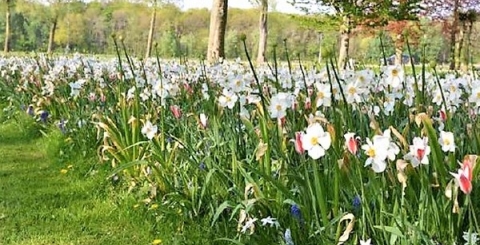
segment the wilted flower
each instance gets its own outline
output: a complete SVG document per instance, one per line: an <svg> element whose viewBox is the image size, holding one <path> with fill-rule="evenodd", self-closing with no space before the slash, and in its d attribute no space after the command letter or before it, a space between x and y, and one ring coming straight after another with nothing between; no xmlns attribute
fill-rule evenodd
<svg viewBox="0 0 480 245"><path fill-rule="evenodd" d="M255 226L255 222L259 219L255 218L249 218L249 219L241 229L241 232L244 233L246 232L246 230L250 229L252 234Z"/></svg>

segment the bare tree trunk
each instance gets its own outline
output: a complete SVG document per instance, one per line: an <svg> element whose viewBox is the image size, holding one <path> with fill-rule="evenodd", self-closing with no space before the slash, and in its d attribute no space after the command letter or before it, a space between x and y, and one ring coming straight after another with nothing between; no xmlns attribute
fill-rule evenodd
<svg viewBox="0 0 480 245"><path fill-rule="evenodd" d="M463 61L465 60L462 59L463 55L462 53L466 30L467 29L466 22L464 21L462 21L461 26L462 26L459 30L458 36L458 40L456 43L456 56L457 54L456 63L456 68L458 69L463 65Z"/></svg>
<svg viewBox="0 0 480 245"><path fill-rule="evenodd" d="M10 31L11 13L11 9L10 5L11 1L9 0L7 0L6 3L6 16L5 22L6 20L5 27L5 38L4 49L4 53L8 53L9 51L10 38L11 34Z"/></svg>
<svg viewBox="0 0 480 245"><path fill-rule="evenodd" d="M403 61L403 37L401 34L397 36L395 40L395 62L394 60L395 65L402 65Z"/></svg>
<svg viewBox="0 0 480 245"><path fill-rule="evenodd" d="M220 58L224 58L225 56L224 48L226 27L227 20L228 4L228 0L214 0L211 12L210 19L209 39L207 55L207 60L210 62L214 61Z"/></svg>
<svg viewBox="0 0 480 245"><path fill-rule="evenodd" d="M450 67L449 65L450 70L454 70L455 69L456 59L456 51L455 53L456 47L456 37L459 19L459 0L455 0L454 2L453 17L453 21L450 34L450 58L451 56L450 63Z"/></svg>
<svg viewBox="0 0 480 245"><path fill-rule="evenodd" d="M467 36L466 42L467 40L466 50L464 58L465 62L467 65L468 66L471 60L471 53L472 39L471 37L473 29L473 25L474 25L473 21L469 21L468 25Z"/></svg>
<svg viewBox="0 0 480 245"><path fill-rule="evenodd" d="M154 4L151 16L149 33L148 35L146 52L145 57L145 58L149 58L151 55L153 39L154 31L155 31L156 15L156 7Z"/></svg>
<svg viewBox="0 0 480 245"><path fill-rule="evenodd" d="M51 54L53 50L54 46L54 41L55 35L57 24L58 17L55 17L51 24L51 27L49 33L49 38L47 52L49 54Z"/></svg>
<svg viewBox="0 0 480 245"><path fill-rule="evenodd" d="M339 69L345 69L347 65L347 61L349 48L350 36L351 26L350 28L351 22L350 24L351 20L349 16L345 16L344 19L344 28L341 32L340 49L339 51L338 64Z"/></svg>
<svg viewBox="0 0 480 245"><path fill-rule="evenodd" d="M268 33L267 23L268 11L268 0L261 0L261 10L259 22L259 44L258 49L257 64L261 64L267 61L266 56L267 43Z"/></svg>

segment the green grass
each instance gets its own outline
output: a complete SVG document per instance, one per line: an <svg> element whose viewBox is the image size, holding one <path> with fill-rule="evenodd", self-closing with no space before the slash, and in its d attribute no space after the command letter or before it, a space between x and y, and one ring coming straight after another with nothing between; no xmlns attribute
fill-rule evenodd
<svg viewBox="0 0 480 245"><path fill-rule="evenodd" d="M152 226L149 222L148 215L144 210L133 208L136 203L135 199L127 196L123 198L113 196L112 192L106 187L106 175L98 171L90 171L79 164L86 164L81 162L72 163L72 168L58 163L53 159L48 159L43 149L43 139L26 139L13 124L0 126L0 183L0 244L149 244L155 239L155 235L152 231ZM62 169L67 169L68 173L62 173Z"/></svg>
<svg viewBox="0 0 480 245"><path fill-rule="evenodd" d="M213 239L220 234L210 229L208 220L202 221L187 219L176 214L163 215L161 206L153 210L141 202L141 198L114 186L108 177L111 172L107 165L97 165L95 160L75 159L66 162L51 156L56 143L48 138L29 135L18 122L7 121L0 124L0 244L40 245L45 244L103 244L150 244L157 239L163 240L161 244L212 244Z"/></svg>

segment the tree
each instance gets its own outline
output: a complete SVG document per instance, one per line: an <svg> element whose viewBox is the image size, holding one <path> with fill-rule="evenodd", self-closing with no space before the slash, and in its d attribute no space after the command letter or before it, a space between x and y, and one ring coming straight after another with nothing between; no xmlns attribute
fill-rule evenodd
<svg viewBox="0 0 480 245"><path fill-rule="evenodd" d="M260 11L259 24L259 40L258 45L257 64L261 64L267 61L266 56L267 45L268 35L268 25L267 27L268 16L269 0L254 0L254 4L255 2L259 7Z"/></svg>
<svg viewBox="0 0 480 245"><path fill-rule="evenodd" d="M464 14L470 11L476 13L480 12L480 0L445 0L441 1L433 0L424 0L425 8L424 15L434 20L440 20L451 24L445 25L447 27L447 33L449 33L450 45L450 66L449 66L451 70L455 69L457 66L458 57L460 57L461 46L460 43L463 43L463 38L458 39L459 37L459 26L461 22L460 18Z"/></svg>
<svg viewBox="0 0 480 245"><path fill-rule="evenodd" d="M153 39L155 28L156 17L157 11L157 0L153 0L152 13L151 12L150 23L149 32L148 34L146 51L145 58L147 58L151 56L151 54Z"/></svg>
<svg viewBox="0 0 480 245"><path fill-rule="evenodd" d="M338 59L338 68L345 69L347 65L348 52L350 44L350 39L352 31L358 26L381 26L385 25L390 21L408 20L417 14L419 8L418 4L421 0L403 0L399 1L367 0L360 1L342 0L293 0L293 3L308 12L312 9L316 9L317 11L333 13L334 17L341 20L342 24L340 30L340 45ZM318 8L313 8L314 5Z"/></svg>
<svg viewBox="0 0 480 245"><path fill-rule="evenodd" d="M226 28L227 20L228 4L228 0L214 0L212 6L210 17L209 40L208 44L207 59L210 62L214 61L220 58L225 58L225 54L224 49Z"/></svg>
<svg viewBox="0 0 480 245"><path fill-rule="evenodd" d="M8 53L10 48L10 41L11 35L10 31L11 19L11 6L13 2L13 0L5 0L6 6L5 25L5 34L4 49L4 53Z"/></svg>

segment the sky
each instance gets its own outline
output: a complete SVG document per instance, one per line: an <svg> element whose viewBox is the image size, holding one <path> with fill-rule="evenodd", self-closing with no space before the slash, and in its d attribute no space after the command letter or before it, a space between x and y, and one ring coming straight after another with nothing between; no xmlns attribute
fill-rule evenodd
<svg viewBox="0 0 480 245"><path fill-rule="evenodd" d="M206 8L210 9L212 4L212 0L183 0L183 9L200 8ZM276 11L287 13L301 13L300 11L288 3L287 4L287 0L276 0L277 4L276 5ZM251 5L249 0L229 0L229 7L240 8L252 8L253 6Z"/></svg>

